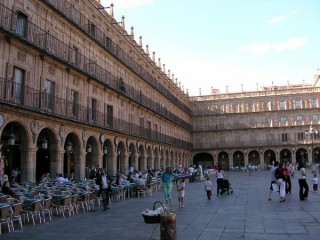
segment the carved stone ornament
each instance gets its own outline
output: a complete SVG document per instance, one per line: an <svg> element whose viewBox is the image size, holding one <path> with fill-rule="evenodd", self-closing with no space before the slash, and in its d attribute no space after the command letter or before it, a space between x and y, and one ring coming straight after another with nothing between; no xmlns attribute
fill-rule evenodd
<svg viewBox="0 0 320 240"><path fill-rule="evenodd" d="M105 138L104 134L101 133L100 136L100 140L101 144L103 144L105 140Z"/></svg>
<svg viewBox="0 0 320 240"><path fill-rule="evenodd" d="M115 145L118 145L119 143L119 138L117 137L116 136L114 141Z"/></svg>
<svg viewBox="0 0 320 240"><path fill-rule="evenodd" d="M4 124L4 120L5 122L4 117L0 112L0 129Z"/></svg>
<svg viewBox="0 0 320 240"><path fill-rule="evenodd" d="M79 81L78 78L74 77L73 80L73 84L78 86L79 85Z"/></svg>
<svg viewBox="0 0 320 240"><path fill-rule="evenodd" d="M17 54L17 59L22 62L25 62L26 58L26 57L25 53L18 51Z"/></svg>
<svg viewBox="0 0 320 240"><path fill-rule="evenodd" d="M30 129L33 134L38 134L40 129L39 126L39 122L36 120L32 120L32 122L30 124Z"/></svg>
<svg viewBox="0 0 320 240"><path fill-rule="evenodd" d="M82 135L83 142L84 140L86 142L88 139L88 135L86 130L83 130Z"/></svg>
<svg viewBox="0 0 320 240"><path fill-rule="evenodd" d="M54 75L55 73L55 67L51 66L49 66L48 70L50 74Z"/></svg>
<svg viewBox="0 0 320 240"><path fill-rule="evenodd" d="M66 134L66 130L64 125L61 125L59 129L59 134L61 138L64 138Z"/></svg>

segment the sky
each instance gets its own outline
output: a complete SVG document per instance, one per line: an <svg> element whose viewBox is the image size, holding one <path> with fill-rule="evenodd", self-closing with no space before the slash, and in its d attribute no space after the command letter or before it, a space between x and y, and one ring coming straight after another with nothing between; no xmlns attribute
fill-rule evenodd
<svg viewBox="0 0 320 240"><path fill-rule="evenodd" d="M170 71L181 84L181 88L188 91L190 96L211 95L211 88L219 89L220 93L248 91L255 91L265 86L295 84L313 84L315 80L315 75L320 67L320 33L319 29L320 19L320 0L314 0L156 0L101 0L101 4L106 7L114 3L114 17L119 23L122 16L125 16L125 29L130 34L132 25L134 29L134 37L137 43L142 35L142 48L149 46L149 53L155 52L156 64L161 58L161 65L165 64L166 72Z"/></svg>

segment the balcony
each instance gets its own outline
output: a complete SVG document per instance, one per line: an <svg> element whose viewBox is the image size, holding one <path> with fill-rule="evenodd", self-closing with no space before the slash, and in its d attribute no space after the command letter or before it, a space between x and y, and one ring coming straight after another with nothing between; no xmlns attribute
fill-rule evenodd
<svg viewBox="0 0 320 240"><path fill-rule="evenodd" d="M180 147L190 149L192 148L192 144L173 137L168 136L163 134L120 119L108 116L106 113L97 111L94 109L72 103L56 96L48 94L32 88L21 85L5 79L0 78L0 103L18 107L27 110L35 112L65 119L83 124L91 125L96 127L100 127L105 129L136 137L142 138L162 143L169 144Z"/></svg>
<svg viewBox="0 0 320 240"><path fill-rule="evenodd" d="M95 27L94 35L92 34L92 30L89 26L92 24L90 20L83 15L71 4L65 0L44 0L48 5L54 8L57 12L65 17L98 43L116 58L156 89L160 92L166 97L173 103L175 104L181 109L190 115L191 115L191 109L183 103L175 96L168 90L163 86L151 75L138 63L136 62L127 54L115 43L99 28ZM110 20L114 22L114 19Z"/></svg>
<svg viewBox="0 0 320 240"><path fill-rule="evenodd" d="M16 37L35 48L41 51L41 54L45 54L50 56L66 65L67 67L74 68L90 78L94 79L104 85L138 103L180 126L190 131L192 130L192 126L188 123L172 113L168 111L159 111L160 107L159 103L157 103L143 95L138 91L121 81L107 70L100 66L95 62L76 51L75 49L56 38L50 33L45 31L34 24L30 22L26 22L27 27L26 28L23 35L16 29L17 23L17 14L4 6L0 4L0 31L5 32L8 37ZM61 2L59 1L49 1L52 2ZM110 49L114 49L112 45ZM126 88L126 92L122 90Z"/></svg>

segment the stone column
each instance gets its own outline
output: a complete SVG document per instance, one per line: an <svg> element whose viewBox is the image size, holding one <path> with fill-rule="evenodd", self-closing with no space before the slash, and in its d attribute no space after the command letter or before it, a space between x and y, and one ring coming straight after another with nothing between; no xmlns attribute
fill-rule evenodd
<svg viewBox="0 0 320 240"><path fill-rule="evenodd" d="M160 161L159 165L160 163L160 168L164 168L166 164L165 163L165 159L163 154L160 154Z"/></svg>
<svg viewBox="0 0 320 240"><path fill-rule="evenodd" d="M81 179L85 178L85 165L86 161L85 156L86 158L86 153L85 151L81 151L78 153L74 153L74 159L75 177L77 179Z"/></svg>
<svg viewBox="0 0 320 240"><path fill-rule="evenodd" d="M125 150L121 155L120 153L120 169L122 173L127 173L129 168L129 158L128 160L129 156L128 154Z"/></svg>
<svg viewBox="0 0 320 240"><path fill-rule="evenodd" d="M21 170L20 168L21 174L21 181L26 181L35 182L36 180L36 158L37 148L22 148L20 149L21 155Z"/></svg>
<svg viewBox="0 0 320 240"><path fill-rule="evenodd" d="M136 152L133 154L131 154L131 162L135 170L138 170L138 159L139 157L137 153Z"/></svg>
<svg viewBox="0 0 320 240"><path fill-rule="evenodd" d="M154 168L156 169L160 169L160 158L158 153L154 158Z"/></svg>
<svg viewBox="0 0 320 240"><path fill-rule="evenodd" d="M245 168L248 164L248 155L246 154L244 154L244 162Z"/></svg>
<svg viewBox="0 0 320 240"><path fill-rule="evenodd" d="M57 172L58 173L63 173L63 165L65 150L63 149L59 149L53 150L55 149L51 150L50 151L51 156L50 161L50 172L51 178L54 178Z"/></svg>
<svg viewBox="0 0 320 240"><path fill-rule="evenodd" d="M147 164L152 170L154 167L154 156L152 152L151 151L151 155L148 156L147 160Z"/></svg>
<svg viewBox="0 0 320 240"><path fill-rule="evenodd" d="M140 165L141 169L139 169L143 171L147 169L147 159L145 154L141 154L140 159Z"/></svg>
<svg viewBox="0 0 320 240"><path fill-rule="evenodd" d="M107 160L107 174L110 176L115 176L117 172L117 153L115 152L111 152L110 150L110 154L108 151Z"/></svg>
<svg viewBox="0 0 320 240"><path fill-rule="evenodd" d="M101 149L100 148L96 154L94 154L93 164L96 166L99 165L99 168L102 168L103 164L103 153Z"/></svg>
<svg viewBox="0 0 320 240"><path fill-rule="evenodd" d="M276 152L275 157L275 161L281 162L280 161L280 153L278 152Z"/></svg>

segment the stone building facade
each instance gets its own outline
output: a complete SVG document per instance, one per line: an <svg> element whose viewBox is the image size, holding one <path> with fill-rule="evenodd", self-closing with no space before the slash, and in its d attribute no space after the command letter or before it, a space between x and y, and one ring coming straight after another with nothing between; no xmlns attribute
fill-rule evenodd
<svg viewBox="0 0 320 240"><path fill-rule="evenodd" d="M193 114L193 132L194 154L196 159L201 162L215 162L224 165L226 169L246 166L250 163L264 169L274 161L288 161L293 164L300 162L320 162L319 134L317 130L319 126L320 88L316 86L320 75L316 75L316 85L312 86L297 85L274 87L267 88L262 91L221 94L217 94L209 96L200 96L191 98Z"/></svg>
<svg viewBox="0 0 320 240"><path fill-rule="evenodd" d="M131 164L137 169L156 168L167 166L188 165L191 158L191 110L188 95L180 89L169 74L155 63L155 54L151 55L142 46L142 38L138 44L134 39L133 33L128 34L124 27L124 20L119 24L113 17L113 7L108 14L97 1L69 0L46 0L42 1L24 0L0 0L0 44L2 55L0 62L0 118L1 152L5 159L5 171L8 175L12 169L20 168L22 180L38 181L43 173L50 172L52 176L59 172L69 177L73 172L77 178L84 178L92 166L104 167L112 176L118 171L126 172Z"/></svg>
<svg viewBox="0 0 320 240"><path fill-rule="evenodd" d="M275 159L293 161L310 159L310 141L304 135L304 130L310 126L317 127L319 106L319 85L278 90L272 89L252 93L216 94L209 96L190 97L173 76L153 53L149 53L148 44L144 49L141 37L135 42L133 27L129 34L125 28L125 19L118 23L114 18L112 4L108 10L100 5L99 1L69 0L0 0L0 47L2 56L0 60L0 140L3 171L8 174L17 167L21 172L21 180L38 181L42 174L49 172L53 176L57 173L62 173L67 177L74 173L76 178L86 178L92 167L104 167L113 176L118 171L126 172L131 164L136 169L186 166L203 161L209 166L219 162L228 167L249 163L266 164ZM315 159L319 161L318 135L312 135Z"/></svg>

